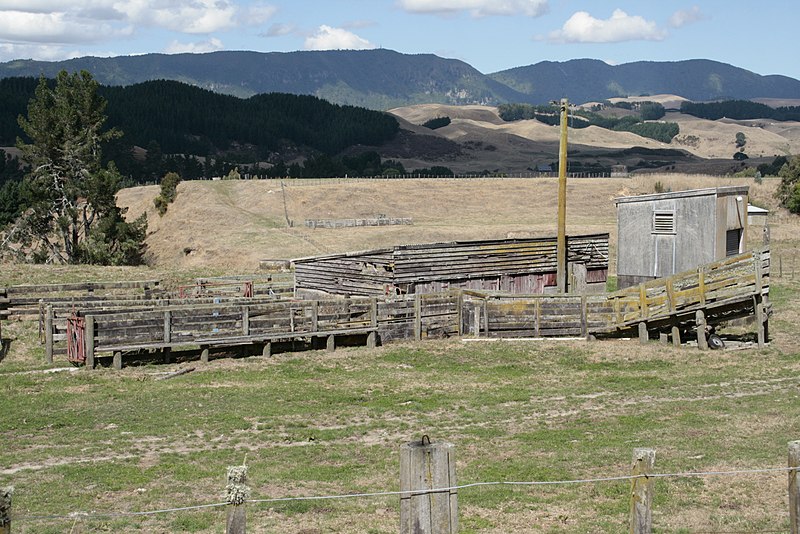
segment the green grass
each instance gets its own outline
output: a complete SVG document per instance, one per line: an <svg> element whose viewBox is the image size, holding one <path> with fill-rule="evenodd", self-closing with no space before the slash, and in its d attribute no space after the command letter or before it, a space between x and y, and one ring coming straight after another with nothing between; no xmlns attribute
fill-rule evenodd
<svg viewBox="0 0 800 534"><path fill-rule="evenodd" d="M399 446L424 435L456 444L458 482L570 480L628 474L633 447L655 447L657 472L675 472L784 466L788 441L800 439L800 352L789 342L758 351L705 352L630 341L461 344L458 340L390 345L373 350L361 348L278 354L271 358L219 359L172 380L156 381L157 374L178 367L158 365L49 374L14 374L19 371L42 368L41 355L13 348L36 347L35 329L3 327L4 334L19 336L0 368L0 484L15 486L14 516L65 515L75 511L106 513L152 510L223 501L226 466L247 463L253 499L399 490ZM548 532L620 532L626 530L629 487L624 481L577 485L522 487L497 486L465 489L459 492L461 532L472 533L527 531ZM675 533L703 530L779 530L787 527L785 474L726 478L657 480L654 512L655 531ZM328 501L300 501L248 505L248 525L255 531L314 532L395 532L400 513L396 496ZM219 532L224 527L224 508L146 516L79 519L86 531ZM796 338L797 287L774 284L776 314L783 338ZM14 532L63 532L71 530L76 518L14 522Z"/></svg>

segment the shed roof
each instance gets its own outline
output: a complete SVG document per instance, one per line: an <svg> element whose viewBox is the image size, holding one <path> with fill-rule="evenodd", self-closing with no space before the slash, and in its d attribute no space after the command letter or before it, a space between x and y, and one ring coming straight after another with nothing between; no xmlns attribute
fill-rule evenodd
<svg viewBox="0 0 800 534"><path fill-rule="evenodd" d="M747 195L750 187L746 186L723 186L712 188L707 188L670 192L649 194L634 196L618 197L614 199L615 205L642 202L650 202L669 199L686 198L704 196L725 196L735 194Z"/></svg>
<svg viewBox="0 0 800 534"><path fill-rule="evenodd" d="M747 211L748 215L759 214L768 214L769 210L755 206L751 204L748 204Z"/></svg>

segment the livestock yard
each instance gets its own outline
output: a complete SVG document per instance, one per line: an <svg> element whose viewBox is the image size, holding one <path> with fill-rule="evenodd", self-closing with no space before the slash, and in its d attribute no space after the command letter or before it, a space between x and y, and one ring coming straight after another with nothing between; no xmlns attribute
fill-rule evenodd
<svg viewBox="0 0 800 534"><path fill-rule="evenodd" d="M346 207L326 182L289 185L287 198L277 200L275 183L184 184L167 218L197 211L199 194L218 221L217 235L209 236L197 214L179 229L157 221L151 241L158 264L148 269L3 265L0 285L5 289L0 366L0 487L15 486L10 514L15 532L222 532L229 513L247 513L247 532L324 533L396 533L400 527L403 446L427 436L433 445L451 442L459 532L627 532L638 479L630 479L634 449L654 449L650 492L653 532L789 532L790 525L787 448L800 437L800 302L799 221L776 207L773 181L750 185L750 200L770 209L771 242L765 249L761 233L750 235L746 252L701 268L615 291L616 232L611 197L624 193L652 193L655 180L672 190L746 183L688 176L587 181L570 185L569 232L586 234L592 250L573 257L591 282L607 280L607 290L556 296L547 290L549 274L514 272L521 284L541 295L502 294L505 274L463 284L453 272L446 284L421 277L414 266L416 289L374 259L419 254L432 266L431 253L461 254L459 246L421 246L425 242L477 239L488 258L500 239L511 239L503 250L543 250L552 231L554 181L492 180L341 182L338 188L377 196L353 197ZM212 261L237 245L246 259L264 241L263 258L282 260L319 255L318 264L347 265L352 280L379 281L361 299L321 294L298 302L292 274ZM285 211L298 219L368 219L377 197L381 206L396 198L394 217L408 218L413 224L366 226L280 225ZM238 508L228 504L227 467L246 465L249 493ZM702 350L706 338L695 333L707 323L727 342L724 350ZM146 207L146 188L123 192L135 212ZM259 205L236 200L252 188L268 188ZM340 286L340 279L317 276L316 291ZM428 204L409 194L414 188L435 191ZM195 240L173 256L160 242L186 243ZM249 238L232 238L231 218Z"/></svg>

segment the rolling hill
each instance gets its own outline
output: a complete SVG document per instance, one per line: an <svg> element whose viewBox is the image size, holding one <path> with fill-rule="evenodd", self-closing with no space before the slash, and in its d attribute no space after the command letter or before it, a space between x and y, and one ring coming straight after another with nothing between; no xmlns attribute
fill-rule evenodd
<svg viewBox="0 0 800 534"><path fill-rule="evenodd" d="M16 60L0 64L0 78L23 76L54 76L60 70L88 70L103 85L129 85L145 81L164 79L180 81L218 92L244 97L270 92L312 95L334 102L384 110L390 108L423 103L466 104L545 103L565 96L577 103L615 97L648 94L676 94L692 100L731 99L800 99L800 81L780 75L763 76L731 65L703 59L672 62L636 62L613 66L598 60L584 59L561 62L544 61L487 75L461 61L429 54L409 55L383 49L358 51L306 51L282 53L274 52L227 51L202 54L151 54L102 58L86 57L56 62Z"/></svg>

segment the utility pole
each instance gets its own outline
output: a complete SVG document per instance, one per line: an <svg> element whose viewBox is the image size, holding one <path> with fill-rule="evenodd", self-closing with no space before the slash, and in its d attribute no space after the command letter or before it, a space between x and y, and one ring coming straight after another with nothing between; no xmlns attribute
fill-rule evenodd
<svg viewBox="0 0 800 534"><path fill-rule="evenodd" d="M568 100L564 97L560 102L560 135L558 206L557 256L557 288L560 293L567 293L567 262L566 239L566 202L567 182L566 178L567 164Z"/></svg>

